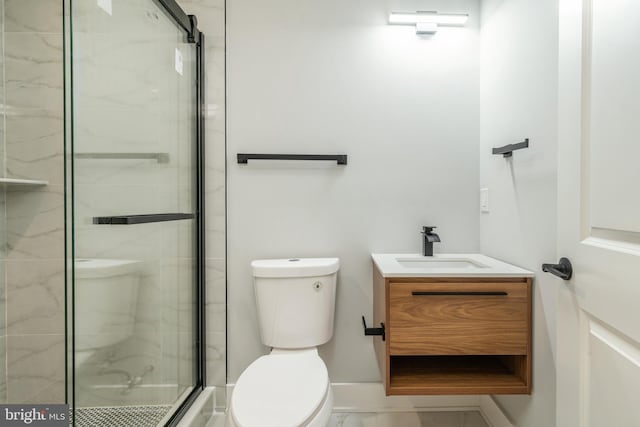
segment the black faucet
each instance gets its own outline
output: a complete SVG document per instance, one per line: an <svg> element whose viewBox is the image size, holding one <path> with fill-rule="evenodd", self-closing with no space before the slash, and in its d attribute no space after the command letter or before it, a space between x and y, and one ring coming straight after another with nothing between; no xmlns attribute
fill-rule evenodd
<svg viewBox="0 0 640 427"><path fill-rule="evenodd" d="M423 226L423 232L422 230L423 238L423 256L433 256L433 243L441 241L437 233L433 233L433 229L438 228L434 226Z"/></svg>

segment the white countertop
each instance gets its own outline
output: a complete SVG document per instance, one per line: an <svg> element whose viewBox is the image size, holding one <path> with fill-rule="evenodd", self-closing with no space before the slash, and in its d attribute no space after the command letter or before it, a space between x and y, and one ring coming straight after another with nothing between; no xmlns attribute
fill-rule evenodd
<svg viewBox="0 0 640 427"><path fill-rule="evenodd" d="M436 254L432 257L427 257L417 254L371 254L373 261L381 273L383 277L515 277L533 277L535 273L498 260L481 254ZM434 266L421 266L432 264ZM416 265L410 267L406 265Z"/></svg>

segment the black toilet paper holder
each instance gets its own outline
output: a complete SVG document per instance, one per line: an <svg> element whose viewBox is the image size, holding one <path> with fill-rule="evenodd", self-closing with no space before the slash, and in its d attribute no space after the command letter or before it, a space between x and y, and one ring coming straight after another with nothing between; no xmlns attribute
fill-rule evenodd
<svg viewBox="0 0 640 427"><path fill-rule="evenodd" d="M366 324L365 318L366 317L362 316L362 320L364 332L365 337L366 336L381 336L383 341L385 341L385 324L381 322L381 327L377 328L368 328Z"/></svg>

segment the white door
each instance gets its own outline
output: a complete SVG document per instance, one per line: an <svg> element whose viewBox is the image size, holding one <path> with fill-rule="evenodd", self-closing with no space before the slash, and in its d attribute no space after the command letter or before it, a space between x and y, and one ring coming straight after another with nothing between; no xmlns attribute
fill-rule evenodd
<svg viewBox="0 0 640 427"><path fill-rule="evenodd" d="M570 281L558 280L557 427L640 427L640 0L560 0L559 149L559 253L572 261L574 274Z"/></svg>

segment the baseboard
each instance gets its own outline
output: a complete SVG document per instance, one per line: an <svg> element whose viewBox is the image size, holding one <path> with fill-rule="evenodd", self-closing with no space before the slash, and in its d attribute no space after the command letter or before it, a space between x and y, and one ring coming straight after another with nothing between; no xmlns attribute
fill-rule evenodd
<svg viewBox="0 0 640 427"><path fill-rule="evenodd" d="M417 411L421 412L434 411L464 411L475 410L479 411L491 427L514 427L496 403L490 396L484 395L427 396L386 396L382 383L332 383L334 395L334 412L372 412L376 413L383 412L396 412ZM234 384L227 384L227 394L230 398L233 391Z"/></svg>

